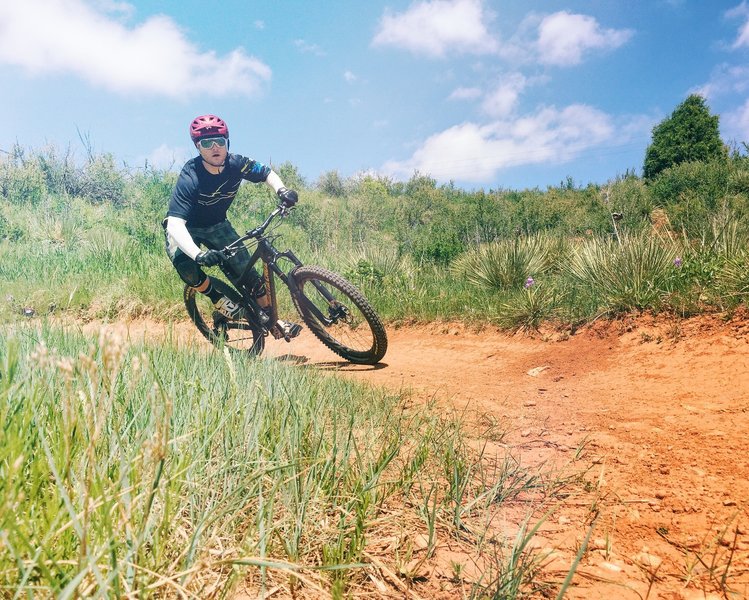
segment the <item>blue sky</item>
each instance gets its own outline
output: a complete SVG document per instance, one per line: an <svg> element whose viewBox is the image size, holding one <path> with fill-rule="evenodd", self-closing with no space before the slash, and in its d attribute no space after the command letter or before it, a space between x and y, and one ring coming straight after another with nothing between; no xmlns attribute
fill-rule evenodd
<svg viewBox="0 0 749 600"><path fill-rule="evenodd" d="M85 157L79 131L98 152L107 152L133 169L148 163L177 169L194 153L187 134L188 123L197 114L216 113L229 123L233 151L273 165L290 160L311 184L325 171L336 170L345 177L371 171L404 181L416 171L468 189L527 188L556 185L569 176L578 184L604 183L629 169L640 171L652 128L692 92L704 94L713 113L720 115L723 141L749 141L749 2L736 0L597 0L593 1L435 0L304 1L212 0L1 0L0 13L0 104L4 125L0 130L0 150L8 151L15 142L32 149L51 144Z"/></svg>

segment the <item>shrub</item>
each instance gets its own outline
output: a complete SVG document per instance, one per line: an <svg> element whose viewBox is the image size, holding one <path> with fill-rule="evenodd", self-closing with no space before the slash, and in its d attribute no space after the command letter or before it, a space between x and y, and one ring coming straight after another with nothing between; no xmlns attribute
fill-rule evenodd
<svg viewBox="0 0 749 600"><path fill-rule="evenodd" d="M710 163L698 162L683 163L665 170L649 187L654 204L665 209L674 227L679 230L683 230L691 237L700 237L708 220L721 206L730 201L726 195L728 189L730 169L728 163L715 161Z"/></svg>
<svg viewBox="0 0 749 600"><path fill-rule="evenodd" d="M564 296L552 285L539 284L536 280L527 280L528 284L500 305L499 323L503 326L511 329L527 331L537 330L543 322L551 320L556 317Z"/></svg>
<svg viewBox="0 0 749 600"><path fill-rule="evenodd" d="M415 275L415 267L412 261L406 257L399 257L395 249L372 246L361 248L350 257L347 265L344 269L344 275L356 285L365 289L370 288L392 288L403 289Z"/></svg>
<svg viewBox="0 0 749 600"><path fill-rule="evenodd" d="M466 279L472 284L496 290L521 288L529 277L536 277L549 271L561 262L566 254L566 246L563 239L546 234L539 234L507 240L502 240L480 245L470 250L455 260L451 267L453 273Z"/></svg>
<svg viewBox="0 0 749 600"><path fill-rule="evenodd" d="M717 286L722 299L730 307L734 307L739 304L746 301L749 296L749 252L744 250L739 253L730 257L719 266L716 275Z"/></svg>
<svg viewBox="0 0 749 600"><path fill-rule="evenodd" d="M116 206L122 206L125 201L125 183L123 175L115 166L113 156L108 154L93 157L89 160L83 169L78 193L93 203L99 203L108 202Z"/></svg>
<svg viewBox="0 0 749 600"><path fill-rule="evenodd" d="M703 97L693 94L677 107L671 115L656 126L653 130L652 142L646 151L644 166L644 178L653 179L666 169L685 162L725 160L727 153L720 138L718 116L711 115Z"/></svg>
<svg viewBox="0 0 749 600"><path fill-rule="evenodd" d="M317 181L316 186L321 193L335 197L341 197L345 195L346 191L344 182L337 171L333 170L322 174Z"/></svg>
<svg viewBox="0 0 749 600"><path fill-rule="evenodd" d="M589 289L598 299L599 306L607 311L617 313L625 311L659 307L664 296L670 291L676 267L677 247L675 243L646 232L633 235L623 235L620 243L608 239L594 238L585 241L573 251L566 269L567 274L578 284Z"/></svg>
<svg viewBox="0 0 749 600"><path fill-rule="evenodd" d="M15 146L13 152L7 157L0 160L0 195L9 202L16 205L29 204L38 205L46 195L47 191L44 174L36 161L26 159L24 151L20 147Z"/></svg>

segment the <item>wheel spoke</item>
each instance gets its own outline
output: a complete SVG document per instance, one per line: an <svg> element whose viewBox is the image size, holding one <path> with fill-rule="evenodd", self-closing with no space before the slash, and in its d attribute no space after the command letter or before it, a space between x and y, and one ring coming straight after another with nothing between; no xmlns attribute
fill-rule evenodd
<svg viewBox="0 0 749 600"><path fill-rule="evenodd" d="M325 345L349 361L358 363L373 364L379 361L384 354L387 346L387 340L384 328L374 310L361 293L350 283L339 275L318 267L299 267L293 273L302 296L296 300L300 313L310 329Z"/></svg>
<svg viewBox="0 0 749 600"><path fill-rule="evenodd" d="M185 303L190 317L203 335L215 345L219 347L227 347L232 350L254 354L259 354L264 348L264 338L262 333L246 321L225 321L214 319L214 311L213 306L209 299L203 295L195 292L193 288L185 288Z"/></svg>

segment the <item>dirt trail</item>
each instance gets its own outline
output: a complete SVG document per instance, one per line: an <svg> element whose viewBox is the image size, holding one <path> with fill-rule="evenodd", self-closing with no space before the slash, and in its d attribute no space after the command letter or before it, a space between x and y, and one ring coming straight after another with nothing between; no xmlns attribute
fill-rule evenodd
<svg viewBox="0 0 749 600"><path fill-rule="evenodd" d="M490 329L475 333L454 325L389 329L390 347L381 368L346 365L307 335L289 344L269 344L268 354L301 357L319 368L397 390L410 390L415 402L434 399L446 410L459 410L479 428L494 420L509 431L503 440L526 465L545 461L570 464L573 471L586 472L585 481L562 504L541 530L535 543L540 548L554 548L547 569L563 574L568 569L591 520L591 507L600 511L590 544L567 598L749 598L749 321L740 318L728 322L704 318L678 322L628 321L593 326L571 336L511 336Z"/></svg>

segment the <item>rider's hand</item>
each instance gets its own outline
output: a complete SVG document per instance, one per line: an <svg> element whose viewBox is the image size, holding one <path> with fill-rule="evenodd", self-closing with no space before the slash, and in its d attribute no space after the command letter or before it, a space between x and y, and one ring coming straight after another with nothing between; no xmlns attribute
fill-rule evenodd
<svg viewBox="0 0 749 600"><path fill-rule="evenodd" d="M277 194L282 203L285 207L289 208L295 205L298 201L298 195L296 191L287 189L286 187L282 187L278 189Z"/></svg>
<svg viewBox="0 0 749 600"><path fill-rule="evenodd" d="M212 249L208 249L208 250L200 252L195 258L195 260L199 265L204 266L215 266L221 263L225 260L224 254L220 251Z"/></svg>

